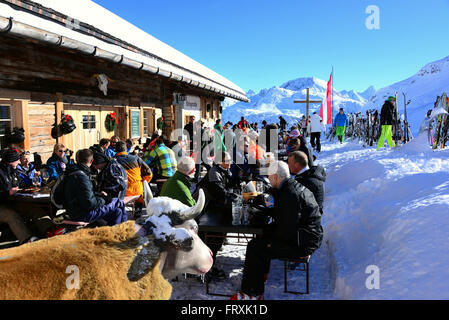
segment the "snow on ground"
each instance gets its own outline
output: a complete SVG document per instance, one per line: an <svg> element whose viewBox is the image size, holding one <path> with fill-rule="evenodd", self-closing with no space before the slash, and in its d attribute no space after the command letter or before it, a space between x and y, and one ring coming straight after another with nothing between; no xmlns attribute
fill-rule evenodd
<svg viewBox="0 0 449 320"><path fill-rule="evenodd" d="M449 150L433 152L425 146L411 144L393 150L389 149L378 151L373 147L366 148L355 142L340 144L325 142L316 162L326 168L328 175L326 186L325 211L322 221L325 234L322 246L312 257L310 264L310 295L300 296L283 293L283 265L279 260L273 260L264 298L272 300L303 299L449 299L449 252L448 248L449 230ZM233 240L218 254L218 261L228 274L229 279L211 284L211 290L230 294L239 291L246 248ZM187 278L173 283L172 299L227 299L206 295L204 285L196 279ZM379 289L369 290L366 286L367 278L373 275L366 272L368 266L376 266L379 271ZM306 278L299 272L289 274L289 289L303 290Z"/></svg>

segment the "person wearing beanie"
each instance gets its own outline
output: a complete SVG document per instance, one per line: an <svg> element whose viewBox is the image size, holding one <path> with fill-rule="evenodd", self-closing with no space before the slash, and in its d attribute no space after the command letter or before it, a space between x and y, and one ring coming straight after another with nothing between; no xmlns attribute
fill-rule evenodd
<svg viewBox="0 0 449 320"><path fill-rule="evenodd" d="M390 96L383 106L381 110L381 119L380 119L382 130L380 138L378 143L377 150L383 147L386 139L391 149L392 148L396 147L395 143L392 138L393 133L392 132L392 127L394 123L394 119L395 105L396 97Z"/></svg>
<svg viewBox="0 0 449 320"><path fill-rule="evenodd" d="M135 196L139 195L141 197L136 200L136 216L139 216L141 214L144 204L144 187L143 182L147 181L149 184L153 177L153 173L149 166L139 157L134 155L129 155L126 151L126 145L124 141L117 142L116 149L117 153L116 156L117 162L123 167L126 172L128 179L128 183L126 192L126 196Z"/></svg>
<svg viewBox="0 0 449 320"><path fill-rule="evenodd" d="M94 153L89 149L82 149L77 152L76 157L77 165L69 165L65 173L66 175L64 182L64 207L71 220L80 221L91 223L100 220L105 220L108 226L112 226L126 222L128 218L123 200L114 197L110 203L106 203L105 194L100 195L94 191L94 187L90 178L90 169L94 160Z"/></svg>
<svg viewBox="0 0 449 320"><path fill-rule="evenodd" d="M120 165L116 159L110 159L103 153L95 152L92 167L100 173L97 176L97 184L99 192L103 192L107 203L111 202L113 198L118 198L122 200L125 198L126 192L128 185L128 179L127 174L125 170L122 165Z"/></svg>
<svg viewBox="0 0 449 320"><path fill-rule="evenodd" d="M19 180L17 176L16 169L20 161L20 155L17 149L6 149L2 155L2 159L0 163L0 223L6 223L19 241L21 243L31 242L37 240L26 226L17 211L12 209L10 203L8 203L8 198L19 191L18 184L19 186Z"/></svg>

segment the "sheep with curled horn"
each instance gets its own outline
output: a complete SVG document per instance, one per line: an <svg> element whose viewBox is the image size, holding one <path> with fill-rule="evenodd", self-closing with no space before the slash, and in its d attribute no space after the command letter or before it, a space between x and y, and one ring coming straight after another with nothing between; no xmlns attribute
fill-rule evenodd
<svg viewBox="0 0 449 320"><path fill-rule="evenodd" d="M92 229L83 229L73 233L28 244L18 247L0 251L0 300L70 300L74 299L87 300L103 299L108 300L121 300L125 299L136 300L147 299L164 300L170 298L172 288L167 280L180 273L204 274L212 267L212 256L210 250L196 234L198 227L193 219L202 212L204 204L204 194L202 189L196 206L190 208L173 199L161 197L152 199L147 182L145 184L147 213L151 214L142 226L130 221L115 226Z"/></svg>

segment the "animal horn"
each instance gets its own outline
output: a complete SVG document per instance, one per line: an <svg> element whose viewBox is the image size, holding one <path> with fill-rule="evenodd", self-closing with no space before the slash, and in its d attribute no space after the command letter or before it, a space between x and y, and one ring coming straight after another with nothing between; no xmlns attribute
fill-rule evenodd
<svg viewBox="0 0 449 320"><path fill-rule="evenodd" d="M153 197L153 195L151 191L151 189L147 181L144 181L143 186L144 184L144 199L145 205L147 208L150 201Z"/></svg>
<svg viewBox="0 0 449 320"><path fill-rule="evenodd" d="M189 208L179 213L179 216L181 220L185 221L189 220L194 219L201 213L204 207L205 203L205 197L204 192L201 188L199 191L199 195L198 200L195 206L191 208Z"/></svg>

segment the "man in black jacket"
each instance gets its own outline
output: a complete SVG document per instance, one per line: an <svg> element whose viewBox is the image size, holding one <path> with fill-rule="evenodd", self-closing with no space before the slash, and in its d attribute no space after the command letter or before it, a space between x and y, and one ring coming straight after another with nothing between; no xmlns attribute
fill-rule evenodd
<svg viewBox="0 0 449 320"><path fill-rule="evenodd" d="M324 183L326 179L326 173L323 167L319 166L314 166L309 168L307 155L301 151L295 151L289 155L288 162L289 168L292 175L294 179L298 182L303 185L312 192L320 208L321 215L323 212L323 203L324 199L325 187Z"/></svg>
<svg viewBox="0 0 449 320"><path fill-rule="evenodd" d="M191 116L188 123L184 126L184 130L187 131L188 135L189 147L189 155L191 155L193 151L194 147L194 135L196 130L194 130L195 121L195 117L193 116Z"/></svg>
<svg viewBox="0 0 449 320"><path fill-rule="evenodd" d="M18 187L19 181L15 169L20 161L20 155L16 149L6 149L2 155L2 160L0 163L0 223L6 223L19 241L21 243L29 242L37 240L37 238L33 236L32 232L27 228L19 214L16 210L11 209L11 203L8 203L8 198L18 192L19 188Z"/></svg>
<svg viewBox="0 0 449 320"><path fill-rule="evenodd" d="M93 152L88 149L79 150L76 156L77 164L68 166L65 173L64 184L64 207L67 213L72 219L90 223L99 220L105 220L110 227L127 221L127 215L125 209L124 203L121 199L115 198L108 205L103 197L108 197L103 191L101 195L94 192L92 183L90 179L90 168L93 162Z"/></svg>
<svg viewBox="0 0 449 320"><path fill-rule="evenodd" d="M383 106L381 110L381 116L380 123L382 128L382 132L378 143L377 150L383 147L386 139L390 148L397 147L392 137L393 133L392 131L392 127L394 124L395 116L394 118L395 108L394 102L396 101L396 97L390 96Z"/></svg>
<svg viewBox="0 0 449 320"><path fill-rule="evenodd" d="M270 182L273 188L274 207L272 213L274 224L270 225L271 229L264 233L264 237L251 240L248 245L246 253L245 264L241 288L241 292L233 296L230 300L253 299L263 299L265 275L269 272L270 260L281 258L295 258L306 257L310 255L321 246L323 235L323 230L321 226L321 213L312 193L306 188L291 178L288 166L285 162L275 161L270 166L268 170Z"/></svg>
<svg viewBox="0 0 449 320"><path fill-rule="evenodd" d="M194 194L194 198L201 187L205 193L206 201L204 209L205 214L209 215L212 219L216 220L220 223L227 224L231 224L232 201L237 197L233 192L234 182L230 170L230 166L232 161L229 153L223 152L221 156L222 162L213 166L205 177L200 181ZM207 241L205 239L205 235L200 232L200 236L205 242L211 250L213 254L214 263L215 263L218 250L222 247L226 234L220 233L210 233L209 231ZM220 278L224 277L224 272L213 266L208 275L212 277ZM211 237L215 235L217 237Z"/></svg>

